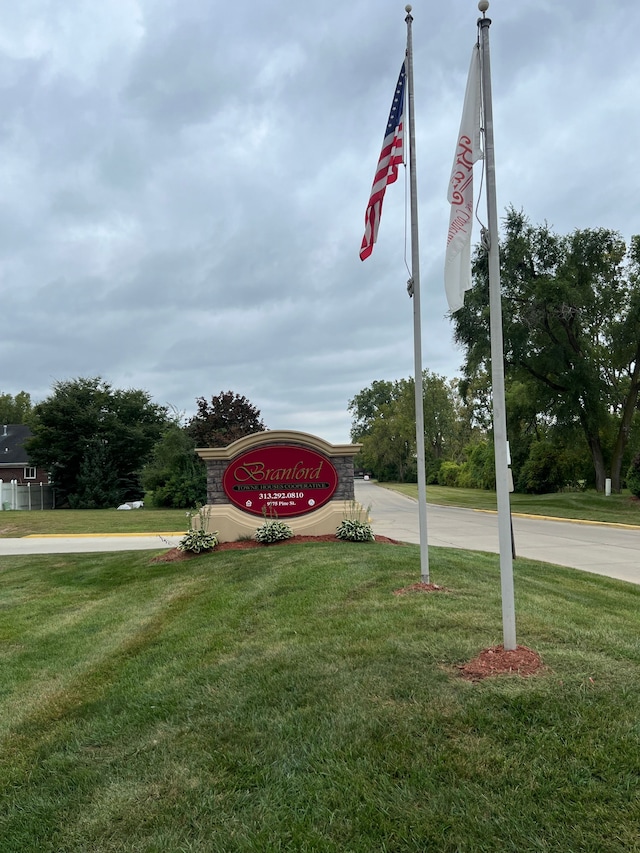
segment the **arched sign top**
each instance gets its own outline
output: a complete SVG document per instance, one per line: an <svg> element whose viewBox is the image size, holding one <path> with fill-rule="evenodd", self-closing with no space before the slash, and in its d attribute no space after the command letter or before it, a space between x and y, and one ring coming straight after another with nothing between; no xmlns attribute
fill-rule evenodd
<svg viewBox="0 0 640 853"><path fill-rule="evenodd" d="M204 460L229 460L249 449L262 445L289 444L301 444L329 457L338 456L354 456L361 448L362 444L332 444L317 436L305 432L285 430L265 430L241 438L224 447L206 448L196 448L196 452Z"/></svg>
<svg viewBox="0 0 640 853"><path fill-rule="evenodd" d="M225 493L230 502L243 511L256 515L270 517L298 516L316 510L330 500L338 486L338 475L334 466L327 457L313 449L297 445L278 444L253 447L233 459L225 470L222 484Z"/></svg>

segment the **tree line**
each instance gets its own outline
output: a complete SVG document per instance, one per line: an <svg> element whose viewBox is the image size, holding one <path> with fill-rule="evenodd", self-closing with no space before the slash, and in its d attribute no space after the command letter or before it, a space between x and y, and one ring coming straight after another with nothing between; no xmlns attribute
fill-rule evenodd
<svg viewBox="0 0 640 853"><path fill-rule="evenodd" d="M568 235L558 235L546 224L534 226L522 212L509 208L504 219L500 248L507 428L516 491L540 493L590 486L602 492L609 477L614 492L640 481L640 416L638 410L640 383L640 236L632 237L628 247L618 233L604 228L577 230ZM453 315L454 337L463 351L462 378L451 381L426 371L423 378L427 480L444 484L491 488L494 484L491 409L488 252L481 245L476 248L472 262L473 286L466 296L464 307ZM377 381L351 399L352 439L363 443L361 462L380 478L402 480L415 478L415 446L411 379L394 382Z"/></svg>
<svg viewBox="0 0 640 853"><path fill-rule="evenodd" d="M227 391L208 399L201 397L196 400L196 414L186 421L173 408L153 403L149 394L141 389L117 390L100 377L55 382L50 397L32 406L29 393L21 392L15 396L0 393L0 418L3 423L26 423L33 433L26 445L30 463L48 471L57 496L56 505L85 509L113 507L145 495L154 506L191 507L206 503L206 472L204 464L195 451L196 447L224 446L248 434L266 429L259 412L246 397Z"/></svg>

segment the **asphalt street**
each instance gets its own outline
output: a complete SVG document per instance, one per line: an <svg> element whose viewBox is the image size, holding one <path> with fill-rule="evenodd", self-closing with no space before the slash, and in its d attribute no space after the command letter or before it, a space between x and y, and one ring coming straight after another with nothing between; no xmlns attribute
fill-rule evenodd
<svg viewBox="0 0 640 853"><path fill-rule="evenodd" d="M516 556L528 558L570 567L635 583L640 583L640 528L537 518L514 514L512 519ZM429 545L499 553L497 513L440 506L427 503L427 536ZM365 508L369 507L374 534L412 543L420 543L417 501L368 481L356 480L356 498Z"/></svg>
<svg viewBox="0 0 640 853"><path fill-rule="evenodd" d="M516 556L562 565L635 583L640 583L640 528L524 517L514 514L513 523ZM176 546L182 534L165 533L144 535L52 536L0 539L0 556L27 554L100 552L119 550L161 550ZM493 513L428 504L427 523L429 545L499 553L497 515ZM355 487L356 498L365 508L369 508L374 534L406 542L420 544L417 501L380 486L371 481L356 480Z"/></svg>

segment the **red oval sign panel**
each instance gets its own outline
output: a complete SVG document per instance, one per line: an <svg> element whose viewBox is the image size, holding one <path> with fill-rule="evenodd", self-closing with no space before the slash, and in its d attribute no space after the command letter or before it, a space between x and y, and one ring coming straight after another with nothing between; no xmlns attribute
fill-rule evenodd
<svg viewBox="0 0 640 853"><path fill-rule="evenodd" d="M330 500L336 489L338 482L337 470L327 458L315 451L308 448L285 445L273 445L254 448L239 456L230 463L223 476L223 489L229 500L239 509L253 514L279 517L300 515L316 510Z"/></svg>

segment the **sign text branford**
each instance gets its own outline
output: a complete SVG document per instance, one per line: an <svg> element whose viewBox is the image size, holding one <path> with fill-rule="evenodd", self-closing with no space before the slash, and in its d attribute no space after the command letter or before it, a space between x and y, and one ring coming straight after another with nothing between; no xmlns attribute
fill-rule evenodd
<svg viewBox="0 0 640 853"><path fill-rule="evenodd" d="M299 516L316 510L331 499L338 484L338 473L329 459L312 449L293 445L267 445L252 448L231 461L223 475L223 489L229 501L243 511L262 516Z"/></svg>

